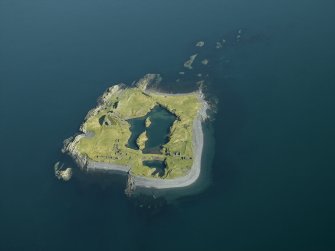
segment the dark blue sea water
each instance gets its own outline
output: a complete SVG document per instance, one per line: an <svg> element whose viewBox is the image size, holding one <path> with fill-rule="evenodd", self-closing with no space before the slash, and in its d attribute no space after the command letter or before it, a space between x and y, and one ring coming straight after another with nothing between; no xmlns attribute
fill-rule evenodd
<svg viewBox="0 0 335 251"><path fill-rule="evenodd" d="M334 154L335 146L335 70L334 0L267 1L263 0L171 0L167 1L147 0L57 0L0 0L0 130L1 134L0 215L0 250L256 250L335 250ZM194 86L193 82L174 82L185 60L198 49L193 44L200 39L207 41L214 47L217 39L227 39L227 45L221 51L206 49L206 56L212 59L206 71L209 75L205 90L212 99L218 102L214 123L215 151L211 167L212 179L207 189L200 194L180 198L155 210L142 208L122 194L124 187L119 184L100 186L75 179L65 184L54 178L53 164L61 158L62 141L76 132L87 111L96 104L96 98L113 83L122 82L129 84L147 73L161 73L166 80L161 88L185 89ZM239 29L242 29L241 40L235 39Z"/></svg>

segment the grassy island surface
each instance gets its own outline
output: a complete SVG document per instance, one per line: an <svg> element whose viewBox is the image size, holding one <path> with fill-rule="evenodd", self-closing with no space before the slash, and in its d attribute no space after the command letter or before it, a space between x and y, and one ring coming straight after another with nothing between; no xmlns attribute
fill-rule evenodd
<svg viewBox="0 0 335 251"><path fill-rule="evenodd" d="M88 113L84 122L81 127L82 134L77 136L69 142L66 147L72 156L85 161L80 161L82 169L90 161L127 167L131 175L148 177L160 179L169 179L184 176L190 171L193 161L193 145L192 141L193 133L192 126L203 104L200 96L200 92L195 92L183 94L169 94L156 92L151 90L147 90L148 78L144 78L134 87L128 88L124 88L118 85L113 86L108 89L99 100L99 105ZM145 130L136 140L139 149L133 149L128 146L128 141L131 135L129 119L144 117L156 106L161 106L176 116L176 119L171 126L168 141L167 143L162 145L159 152L151 153L142 153L148 138ZM154 160L164 161L166 166L164 175L159 177L154 175L155 169L149 167L143 164L143 161ZM151 123L149 118L145 122L147 128Z"/></svg>

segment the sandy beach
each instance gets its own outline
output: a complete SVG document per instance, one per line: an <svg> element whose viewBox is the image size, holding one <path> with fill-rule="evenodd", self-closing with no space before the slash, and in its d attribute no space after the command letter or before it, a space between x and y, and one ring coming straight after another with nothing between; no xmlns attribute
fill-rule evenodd
<svg viewBox="0 0 335 251"><path fill-rule="evenodd" d="M194 158L192 166L189 173L185 176L172 179L163 179L151 178L136 176L132 176L135 187L144 187L149 188L162 189L184 187L188 186L194 183L198 178L200 174L201 170L201 161L203 146L204 137L203 134L201 117L199 115L198 118L194 120L193 125L193 154ZM92 161L88 161L86 167L87 172L97 172L119 173L127 175L131 168L127 166L118 165L109 163L96 162Z"/></svg>
<svg viewBox="0 0 335 251"><path fill-rule="evenodd" d="M198 178L200 174L201 170L201 161L203 146L203 135L201 118L198 117L193 124L193 155L194 157L193 164L190 171L186 176L180 177L173 179L161 179L149 178L145 177L133 176L134 185L139 187L143 187L161 189L173 188L184 187L188 186L194 183Z"/></svg>
<svg viewBox="0 0 335 251"><path fill-rule="evenodd" d="M116 173L120 173L127 174L127 173L130 169L130 167L126 166L108 163L91 161L88 161L86 167L87 172L97 172L95 171L104 172L110 172L114 171Z"/></svg>

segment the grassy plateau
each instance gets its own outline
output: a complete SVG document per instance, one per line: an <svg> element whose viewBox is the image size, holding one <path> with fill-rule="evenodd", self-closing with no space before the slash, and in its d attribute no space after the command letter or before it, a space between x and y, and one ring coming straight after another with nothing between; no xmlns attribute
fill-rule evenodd
<svg viewBox="0 0 335 251"><path fill-rule="evenodd" d="M147 91L145 87L140 85L130 88L121 88L118 86L114 86L108 89L100 99L99 105L88 114L81 128L85 135L73 141L75 150L79 155L93 161L128 166L132 175L151 177L166 179L178 177L186 175L192 166L193 160L192 140L193 126L193 122L197 115L202 104L198 92L184 94L172 95L151 91ZM145 131L141 133L136 141L139 149L135 150L126 146L131 135L129 119L142 117L149 113L152 109L158 105L166 109L177 117L170 129L169 139L167 143L161 146L160 153L151 154L142 152L148 139ZM156 170L145 165L142 162L148 160L160 160L165 162L166 166L164 176L152 175ZM146 122L147 128L152 123L149 119Z"/></svg>

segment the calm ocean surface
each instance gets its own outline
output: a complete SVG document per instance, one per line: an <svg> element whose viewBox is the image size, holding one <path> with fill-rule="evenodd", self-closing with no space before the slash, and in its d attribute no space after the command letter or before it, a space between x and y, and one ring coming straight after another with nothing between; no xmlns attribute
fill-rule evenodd
<svg viewBox="0 0 335 251"><path fill-rule="evenodd" d="M200 250L335 250L335 182L335 114L335 47L335 2L331 0L298 0L294 1L248 0L171 0L167 1L147 0L57 0L0 0L0 133L1 137L0 214L0 250ZM147 73L160 73L168 79L176 79L184 61L195 51L194 42L202 39L209 42L213 49L204 48L209 58L207 91L211 98L219 100L214 123L215 150L211 168L212 180L207 189L200 194L180 198L156 210L139 208L134 201L124 197L122 184L99 186L74 179L67 183L56 181L52 165L61 158L62 141L76 132L87 111L96 104L96 98L113 83L122 82L129 85ZM165 81L161 88L185 89L190 85ZM227 47L215 51L215 40L227 39ZM242 29L241 40L237 42L236 37L238 29Z"/></svg>

